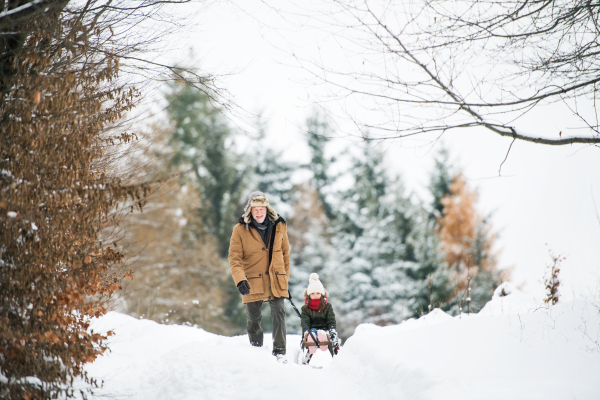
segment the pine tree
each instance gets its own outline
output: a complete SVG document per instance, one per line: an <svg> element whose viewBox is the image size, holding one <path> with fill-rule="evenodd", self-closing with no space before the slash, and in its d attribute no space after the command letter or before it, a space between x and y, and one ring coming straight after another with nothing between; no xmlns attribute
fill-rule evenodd
<svg viewBox="0 0 600 400"><path fill-rule="evenodd" d="M391 181L378 154L365 147L361 156L354 158L351 170L354 178L353 186L342 194L339 200L332 244L335 253L332 260L329 274L336 277L331 286L332 297L336 302L339 318L340 332L343 337L349 336L357 324L368 322L383 325L399 322L412 314L413 300L411 296L416 290L416 281L408 277L407 271L419 269L415 256L415 248L409 239L414 227L414 215L415 209L408 198L404 196L400 181Z"/></svg>
<svg viewBox="0 0 600 400"><path fill-rule="evenodd" d="M249 146L246 154L247 164L252 173L248 175L246 188L248 192L257 190L265 193L270 203L274 208L286 221L288 225L288 236L298 228L290 228L295 225L290 219L293 215L293 204L296 200L295 198L298 194L297 189L293 183L292 176L299 166L296 162L283 161L282 153L265 146L265 125L257 127L259 134L255 141ZM269 307L262 307L262 324L263 330L268 331L272 329L272 319ZM297 316L290 314L291 310L288 309L288 317L286 321L290 332L294 332L295 325L291 321L297 322ZM298 276L296 265L292 259L293 271L291 275L289 284L291 289L293 279ZM293 243L293 239L289 240L294 250L291 255L295 255L296 247ZM237 290L232 286L236 293L232 292L232 297L235 301ZM231 308L237 307L232 302Z"/></svg>
<svg viewBox="0 0 600 400"><path fill-rule="evenodd" d="M327 120L320 114L316 112L306 120L307 143L311 152L311 161L305 166L312 174L311 182L316 191L326 215L329 220L333 220L335 217L331 202L328 198L331 194L331 186L335 179L331 174L330 168L335 161L335 157L330 157L326 155L326 148L334 132Z"/></svg>
<svg viewBox="0 0 600 400"><path fill-rule="evenodd" d="M310 162L302 166L311 173L311 179L295 186L291 203L293 208L289 222L288 232L290 241L293 270L289 280L290 292L300 305L304 302L302 295L308 284L309 275L314 272L318 273L323 284L327 289L331 281L327 273L327 266L332 258L331 239L331 227L335 212L331 203L332 195L331 188L335 181L336 177L331 175L331 167L335 160L331 157L327 156L329 139L334 133L327 121L323 116L316 112L306 120L306 139L310 152ZM300 324L295 314L289 309L287 322L289 332L300 332Z"/></svg>
<svg viewBox="0 0 600 400"><path fill-rule="evenodd" d="M417 262L414 267L406 271L407 277L415 281L410 296L413 300L410 309L414 317L419 316L435 308L446 310L450 309L450 303L455 292L455 286L451 272L447 267L441 247L440 240L436 233L436 223L430 218L431 214L424 209L416 210L413 218L414 228L409 239L414 251L414 257Z"/></svg>
<svg viewBox="0 0 600 400"><path fill-rule="evenodd" d="M185 85L181 87L171 87L171 91L166 97L169 104L167 111L174 128L170 143L174 151L171 163L182 171L191 169L195 178L191 183L196 186L200 196L198 211L202 218L204 232L217 238L220 253L223 258L227 256L232 227L237 221L242 212L242 198L246 190L244 184L251 170L247 168L241 155L235 153L233 146L234 135L220 110L212 104L208 96L192 86Z"/></svg>
<svg viewBox="0 0 600 400"><path fill-rule="evenodd" d="M437 219L442 218L444 206L442 203L442 199L451 193L450 188L452 181L452 168L449 159L449 152L446 147L442 146L439 150L434 162L434 168L430 179L429 190L433 197L433 200L431 206L431 215L437 224Z"/></svg>
<svg viewBox="0 0 600 400"><path fill-rule="evenodd" d="M294 196L296 191L292 179L292 174L296 171L298 167L297 163L282 161L282 157L280 153L270 148L261 147L261 150L256 152L257 156L254 160L253 175L249 177L248 191L253 191L257 190L266 194L270 203L282 217L287 218L287 214L292 208L291 204L294 202Z"/></svg>
<svg viewBox="0 0 600 400"><path fill-rule="evenodd" d="M325 272L332 256L331 244L329 234L329 222L317 191L310 182L305 182L295 187L297 195L295 200L293 212L289 222L288 234L292 250L290 255L293 268L289 282L290 291L295 303L304 304L303 293L309 282L309 275L314 272L318 274L326 289L331 281ZM293 310L288 310L288 316L287 323L289 332L300 333L300 323Z"/></svg>

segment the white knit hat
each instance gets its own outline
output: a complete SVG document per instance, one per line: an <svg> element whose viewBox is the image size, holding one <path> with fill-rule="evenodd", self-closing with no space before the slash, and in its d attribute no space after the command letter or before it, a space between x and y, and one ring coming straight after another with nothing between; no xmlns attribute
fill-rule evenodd
<svg viewBox="0 0 600 400"><path fill-rule="evenodd" d="M309 284L305 292L308 296L313 293L320 293L324 296L326 296L326 292L324 287L320 280L319 281L319 277L317 273L312 273L309 277Z"/></svg>

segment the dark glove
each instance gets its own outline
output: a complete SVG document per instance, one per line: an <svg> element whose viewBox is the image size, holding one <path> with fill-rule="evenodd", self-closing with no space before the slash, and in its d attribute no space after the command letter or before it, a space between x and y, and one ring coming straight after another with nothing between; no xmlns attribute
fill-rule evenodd
<svg viewBox="0 0 600 400"><path fill-rule="evenodd" d="M248 295L250 292L250 287L248 283L248 281L244 280L240 282L239 282L237 286L237 287L239 291L242 295Z"/></svg>
<svg viewBox="0 0 600 400"><path fill-rule="evenodd" d="M338 348L339 350L339 339L336 330L332 328L332 329L329 330L330 337L332 342L332 347L334 348Z"/></svg>

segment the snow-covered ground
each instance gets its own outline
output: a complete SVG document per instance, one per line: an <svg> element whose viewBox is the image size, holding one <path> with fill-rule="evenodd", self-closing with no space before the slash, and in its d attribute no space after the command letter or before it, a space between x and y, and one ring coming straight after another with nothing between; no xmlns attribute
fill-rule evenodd
<svg viewBox="0 0 600 400"><path fill-rule="evenodd" d="M386 327L365 324L359 326L333 360L326 352L319 352L310 364L323 367L318 369L297 364L300 337L288 334L288 365L278 364L271 354L271 336L266 334L264 348L251 347L246 336L224 337L191 327L159 324L112 312L94 322L92 328L96 331L115 331L109 342L111 351L86 368L90 376L104 381L103 388L95 390L94 398L133 399L240 399L251 400L324 398L329 399L449 399L491 399L514 400L521 399L600 400L600 304L591 299L578 299L548 308L536 306L525 296L509 284L504 284L509 296L499 297L500 287L493 299L480 313L468 316L452 317L437 309L421 318Z"/></svg>

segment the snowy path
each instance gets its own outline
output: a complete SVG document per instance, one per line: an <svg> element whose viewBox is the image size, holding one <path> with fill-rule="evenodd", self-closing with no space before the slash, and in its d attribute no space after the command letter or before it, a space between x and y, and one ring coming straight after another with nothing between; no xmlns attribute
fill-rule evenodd
<svg viewBox="0 0 600 400"><path fill-rule="evenodd" d="M285 365L277 363L271 353L271 334L265 334L265 346L261 348L250 347L247 336L223 337L190 327L161 325L150 321L142 321L120 314L112 312L94 324L94 329L101 331L114 330L117 334L110 342L111 353L99 359L87 369L90 375L105 380L105 387L95 393L117 399L233 399L244 393L243 399L306 399L307 382L315 382L312 389L332 400L342 396L348 399L369 397L364 385L340 379L340 373L329 367L332 361L328 353L321 352L311 363L325 368L316 369L296 364L300 335L288 335L288 351L289 363Z"/></svg>
<svg viewBox="0 0 600 400"><path fill-rule="evenodd" d="M562 399L600 400L600 318L597 306L583 300L556 305L550 310L534 310L515 295L491 301L478 315L457 319L437 310L419 319L384 328L371 325L361 325L333 360L323 351L310 364L323 365L323 370L297 365L299 335L288 335L288 365L278 364L271 354L270 335L265 336L265 348L251 348L246 336L223 337L190 327L162 325L112 312L94 323L93 329L97 331L115 330L116 335L110 339L111 352L87 367L90 376L105 380L104 387L95 391L95 398L134 399L243 399L247 400L304 399L315 396L326 399L400 399L473 400Z"/></svg>

